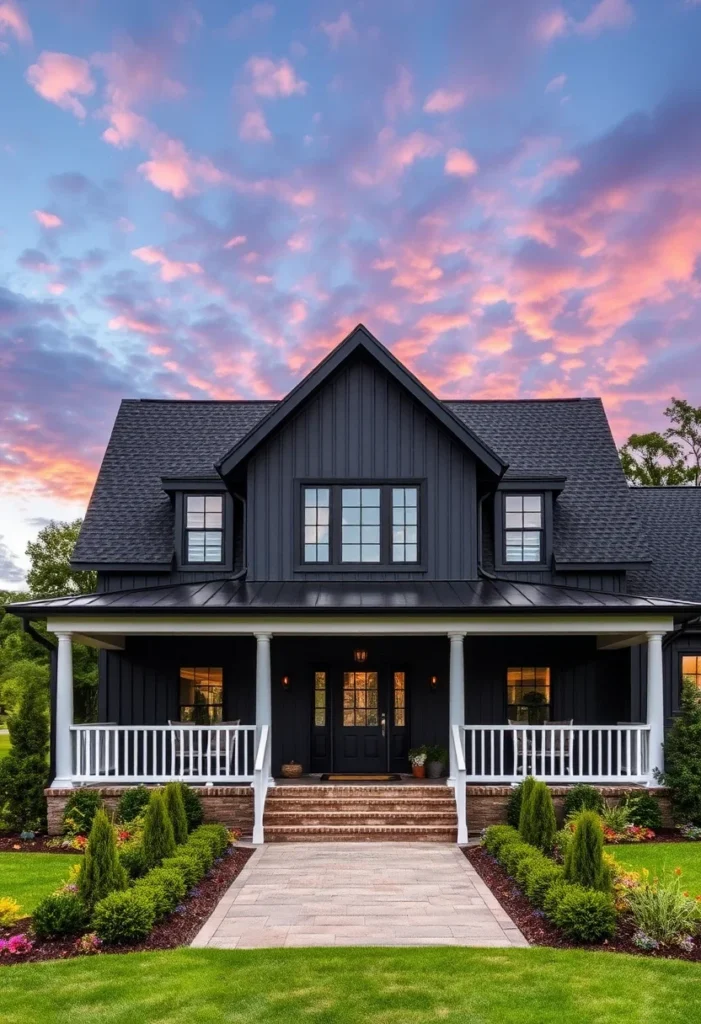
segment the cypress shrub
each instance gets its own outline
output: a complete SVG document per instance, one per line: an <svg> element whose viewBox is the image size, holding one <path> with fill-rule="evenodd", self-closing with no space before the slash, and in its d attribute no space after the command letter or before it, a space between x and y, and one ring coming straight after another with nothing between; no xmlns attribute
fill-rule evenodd
<svg viewBox="0 0 701 1024"><path fill-rule="evenodd" d="M531 855L520 860L515 871L515 878L521 889L525 891L528 880L532 873L547 863L551 863L540 851L533 847Z"/></svg>
<svg viewBox="0 0 701 1024"><path fill-rule="evenodd" d="M166 809L165 801L161 792L154 790L151 794L146 811L142 841L145 863L150 868L158 866L164 858L173 856L176 846L172 824Z"/></svg>
<svg viewBox="0 0 701 1024"><path fill-rule="evenodd" d="M144 785L128 788L121 796L117 806L117 817L120 822L129 823L139 816L144 810L148 804L150 797L150 790Z"/></svg>
<svg viewBox="0 0 701 1024"><path fill-rule="evenodd" d="M180 783L181 790L188 824L188 831L192 831L203 823L204 813L201 800L193 788L184 783Z"/></svg>
<svg viewBox="0 0 701 1024"><path fill-rule="evenodd" d="M506 812L507 820L507 824L517 829L519 826L523 792L523 782L521 782L512 787L507 802L507 808Z"/></svg>
<svg viewBox="0 0 701 1024"><path fill-rule="evenodd" d="M46 692L38 682L31 682L23 691L17 710L7 721L11 744L10 751L0 762L0 807L7 825L17 831L42 829L46 822L46 804L44 790L48 782L48 761L49 729L46 711Z"/></svg>
<svg viewBox="0 0 701 1024"><path fill-rule="evenodd" d="M542 908L546 916L551 920L555 919L560 902L572 886L563 878L555 879L545 893L542 900Z"/></svg>
<svg viewBox="0 0 701 1024"><path fill-rule="evenodd" d="M112 892L125 889L127 885L127 875L119 859L113 827L104 809L98 809L95 815L78 880L79 893L86 907L91 909L101 900Z"/></svg>
<svg viewBox="0 0 701 1024"><path fill-rule="evenodd" d="M522 839L527 842L526 836L532 832L532 817L533 813L532 802L532 798L536 783L536 779L529 775L523 782L521 808L520 812L518 829Z"/></svg>
<svg viewBox="0 0 701 1024"><path fill-rule="evenodd" d="M165 806L173 827L174 838L177 845L184 843L188 836L188 823L182 793L182 783L172 782L166 785L164 792Z"/></svg>
<svg viewBox="0 0 701 1024"><path fill-rule="evenodd" d="M566 853L565 866L565 879L591 889L604 890L610 888L610 876L603 862L603 832L599 816L594 811L584 810L578 817L574 837Z"/></svg>
<svg viewBox="0 0 701 1024"><path fill-rule="evenodd" d="M129 878L133 880L143 876L148 869L145 859L142 842L136 840L132 840L122 846L119 850L119 858Z"/></svg>
<svg viewBox="0 0 701 1024"><path fill-rule="evenodd" d="M522 833L523 839L546 853L550 853L557 829L553 800L548 787L545 782L539 781L534 785L530 798L530 813L526 823L527 833Z"/></svg>

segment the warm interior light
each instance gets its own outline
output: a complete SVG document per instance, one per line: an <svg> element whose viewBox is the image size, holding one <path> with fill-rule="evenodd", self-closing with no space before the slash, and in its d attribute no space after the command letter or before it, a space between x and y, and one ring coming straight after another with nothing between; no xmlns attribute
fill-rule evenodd
<svg viewBox="0 0 701 1024"><path fill-rule="evenodd" d="M364 663L367 659L367 651L363 649L356 649L353 653L354 661L357 663Z"/></svg>
<svg viewBox="0 0 701 1024"><path fill-rule="evenodd" d="M283 689L287 690L289 688L290 682L289 678L287 675L283 675L281 681Z"/></svg>
<svg viewBox="0 0 701 1024"><path fill-rule="evenodd" d="M430 677L430 689L435 690L437 686L438 682L438 678L435 674Z"/></svg>

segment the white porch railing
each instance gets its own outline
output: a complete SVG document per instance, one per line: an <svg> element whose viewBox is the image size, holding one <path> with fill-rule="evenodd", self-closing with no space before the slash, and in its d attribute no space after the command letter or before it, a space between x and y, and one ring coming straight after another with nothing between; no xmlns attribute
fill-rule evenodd
<svg viewBox="0 0 701 1024"><path fill-rule="evenodd" d="M453 725L451 729L451 743L453 747L456 770L454 783L457 818L457 843L466 844L468 840L466 796L466 767L463 746L463 736L459 726Z"/></svg>
<svg viewBox="0 0 701 1024"><path fill-rule="evenodd" d="M221 725L199 726L185 724L137 726L99 725L71 725L72 781L86 783L142 783L174 780L204 783L224 783L251 782L253 778L254 751L256 726L252 725Z"/></svg>
<svg viewBox="0 0 701 1024"><path fill-rule="evenodd" d="M261 727L259 743L256 753L253 784L254 794L254 817L253 842L261 845L264 841L264 810L269 782L269 739L270 727L266 724Z"/></svg>
<svg viewBox="0 0 701 1024"><path fill-rule="evenodd" d="M547 782L648 782L650 777L650 727L646 725L631 725L601 726L551 724L547 725L500 725L480 726L468 725L464 726L466 775L468 782L516 782L530 775Z"/></svg>

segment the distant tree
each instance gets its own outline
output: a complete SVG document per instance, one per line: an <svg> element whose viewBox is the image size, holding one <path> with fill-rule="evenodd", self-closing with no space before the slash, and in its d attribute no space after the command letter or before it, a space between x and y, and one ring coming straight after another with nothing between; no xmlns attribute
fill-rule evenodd
<svg viewBox="0 0 701 1024"><path fill-rule="evenodd" d="M672 397L671 405L665 409L665 415L673 425L664 434L669 439L674 439L682 448L686 456L689 469L689 480L697 487L701 486L701 406L695 408L686 400Z"/></svg>
<svg viewBox="0 0 701 1024"><path fill-rule="evenodd" d="M671 403L663 412L672 425L663 432L654 431L641 434L633 434L619 450L619 454L624 472L630 483L636 486L675 486L686 485L701 486L701 406L695 408L686 400L672 397Z"/></svg>
<svg viewBox="0 0 701 1024"><path fill-rule="evenodd" d="M27 581L32 597L52 597L89 592L95 590L97 578L95 572L76 571L71 567L70 562L80 529L82 520L78 519L71 522L60 522L52 521L39 532L36 540L27 545L26 552L32 565L27 575Z"/></svg>

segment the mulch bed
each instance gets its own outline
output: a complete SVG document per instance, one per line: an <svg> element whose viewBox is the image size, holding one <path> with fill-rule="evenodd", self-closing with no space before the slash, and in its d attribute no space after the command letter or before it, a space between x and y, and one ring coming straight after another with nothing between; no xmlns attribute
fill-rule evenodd
<svg viewBox="0 0 701 1024"><path fill-rule="evenodd" d="M102 945L98 955L106 953L120 953L171 949L189 944L212 913L221 898L243 868L254 851L233 845L222 859L184 900L182 913L173 913L156 925L145 941L131 945ZM0 965L7 966L13 964L72 958L83 955L75 950L76 937L58 939L36 940L33 949L26 955L6 956L0 959ZM17 922L11 929L0 929L0 937L5 938L28 931L32 919L28 918Z"/></svg>
<svg viewBox="0 0 701 1024"><path fill-rule="evenodd" d="M20 839L19 834L13 835L0 835L0 852L41 852L39 853L79 854L84 851L65 848L47 847L47 843L50 837L37 835L34 840L24 840Z"/></svg>
<svg viewBox="0 0 701 1024"><path fill-rule="evenodd" d="M701 962L701 947L698 941L693 951L688 952L676 947L665 949L646 951L640 949L631 941L635 930L631 919L624 917L619 918L618 930L614 938L597 945L588 945L575 943L565 937L560 930L543 916L531 903L505 871L484 849L478 846L463 848L464 854L516 924L530 944L560 948L572 948L633 954L639 956Z"/></svg>

